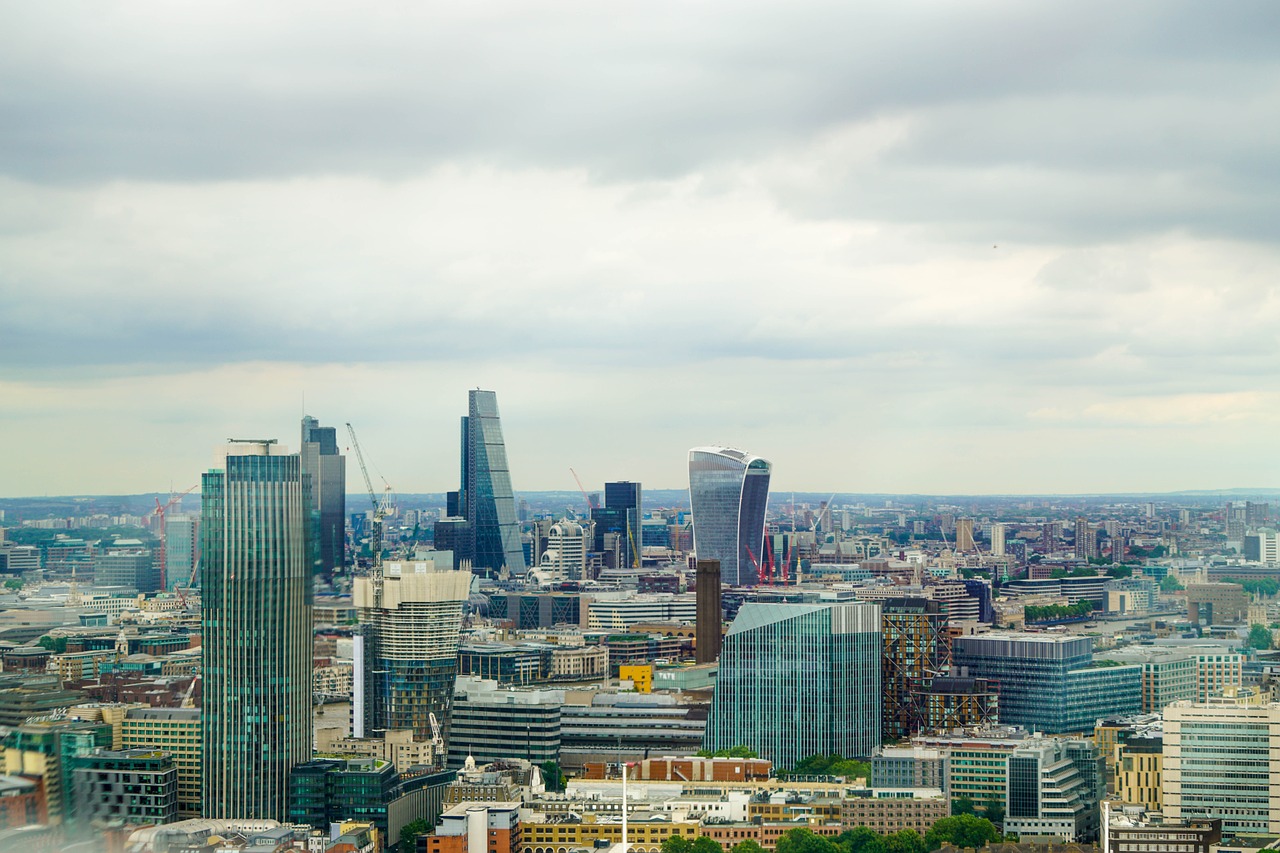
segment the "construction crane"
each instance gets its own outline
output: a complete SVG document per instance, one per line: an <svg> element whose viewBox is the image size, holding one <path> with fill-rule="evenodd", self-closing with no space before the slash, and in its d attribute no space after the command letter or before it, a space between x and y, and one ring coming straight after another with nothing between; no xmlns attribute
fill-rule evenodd
<svg viewBox="0 0 1280 853"><path fill-rule="evenodd" d="M178 505L184 497L195 490L198 486L192 486L180 494L171 496L167 503L161 504L158 497L155 498L156 509L152 511L150 518L155 519L153 523L158 534L159 544L157 549L160 574L160 585L162 589L167 588L167 563L165 518L167 511Z"/></svg>
<svg viewBox="0 0 1280 853"><path fill-rule="evenodd" d="M382 560L382 539L383 519L392 513L390 484L383 477L384 487L383 499L379 500L372 484L362 452L352 424L348 421L346 425L372 505L372 520L370 540L374 568L379 570Z"/></svg>
<svg viewBox="0 0 1280 853"><path fill-rule="evenodd" d="M586 504L588 508L587 517L590 517L590 513L592 506L590 499L579 477L571 466L569 469L574 478Z"/></svg>
<svg viewBox="0 0 1280 853"><path fill-rule="evenodd" d="M641 569L641 563L640 552L636 545L630 520L628 517L627 522L627 535L632 555L632 568Z"/></svg>
<svg viewBox="0 0 1280 853"><path fill-rule="evenodd" d="M433 757L438 763L445 750L445 743L442 734L441 727L434 712L429 712L429 720L433 735L431 740L433 748Z"/></svg>

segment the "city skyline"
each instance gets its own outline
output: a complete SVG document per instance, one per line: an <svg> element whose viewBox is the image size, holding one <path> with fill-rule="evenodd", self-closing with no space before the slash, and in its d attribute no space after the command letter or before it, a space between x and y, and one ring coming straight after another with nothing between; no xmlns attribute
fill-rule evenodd
<svg viewBox="0 0 1280 853"><path fill-rule="evenodd" d="M0 172L0 431L24 452L0 458L0 491L13 495L159 491L191 485L206 466L208 436L280 435L303 415L357 426L368 453L402 492L449 488L456 399L476 384L500 393L517 484L572 488L570 465L586 479L679 486L684 449L714 443L752 448L776 463L776 487L906 493L1068 493L1259 487L1280 483L1271 443L1280 417L1275 179L1271 145L1278 62L1266 39L1276 12L1267 4L1218 9L1156 3L957 7L919 3L880 8L817 3L750 7L724 3L597 9L574 6L397 9L394 22L359 7L143 4L84 18L32 3L5 12L0 78L29 95L1 106Z"/></svg>

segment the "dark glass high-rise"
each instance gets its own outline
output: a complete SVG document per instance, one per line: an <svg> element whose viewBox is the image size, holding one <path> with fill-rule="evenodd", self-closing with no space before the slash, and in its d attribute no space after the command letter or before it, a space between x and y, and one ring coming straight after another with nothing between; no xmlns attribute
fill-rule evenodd
<svg viewBox="0 0 1280 853"><path fill-rule="evenodd" d="M520 538L513 491L495 392L477 389L469 391L469 414L462 419L462 481L458 497L458 514L467 519L467 554L476 573L496 576L505 569L513 575L523 575L527 570Z"/></svg>
<svg viewBox="0 0 1280 853"><path fill-rule="evenodd" d="M327 582L331 582L334 573L341 570L345 562L345 457L339 453L335 427L321 427L315 418L306 415L302 420L300 454L302 473L311 477L311 501L306 510L306 517L310 526L311 551L309 558L313 575Z"/></svg>

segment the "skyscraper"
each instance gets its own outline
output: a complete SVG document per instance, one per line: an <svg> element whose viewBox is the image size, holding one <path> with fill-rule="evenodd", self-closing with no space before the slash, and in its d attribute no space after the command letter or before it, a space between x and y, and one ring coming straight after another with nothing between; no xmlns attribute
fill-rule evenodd
<svg viewBox="0 0 1280 853"><path fill-rule="evenodd" d="M345 457L338 452L336 429L332 427L321 427L315 418L304 416L301 426L301 469L303 474L311 477L310 502L305 516L311 528L309 539L311 543L309 561L313 574L330 582L335 571L341 569L345 561Z"/></svg>
<svg viewBox="0 0 1280 853"><path fill-rule="evenodd" d="M430 740L433 734L429 716L434 713L440 725L447 725L457 669L457 653L463 606L469 592L472 573L428 562L388 562L380 575L355 578L353 601L361 623L355 643L352 725L354 737L377 737L391 729L413 729L416 740Z"/></svg>
<svg viewBox="0 0 1280 853"><path fill-rule="evenodd" d="M950 647L946 634L947 617L940 602L921 598L895 598L882 601L883 665L882 684L884 696L883 733L886 739L900 739L918 733L924 725L924 707L917 701L927 683L949 666Z"/></svg>
<svg viewBox="0 0 1280 853"><path fill-rule="evenodd" d="M973 551L975 547L973 532L973 519L969 518L961 518L956 520L955 533L955 549L957 553L967 553Z"/></svg>
<svg viewBox="0 0 1280 853"><path fill-rule="evenodd" d="M619 537L621 555L620 564L627 567L638 566L642 536L641 523L641 484L627 481L605 483L605 506L591 508L591 518L595 522L594 549L598 552L603 551L605 534L616 533Z"/></svg>
<svg viewBox="0 0 1280 853"><path fill-rule="evenodd" d="M881 743L881 619L879 605L872 603L804 604L766 604L750 602L743 605L725 637L704 740L705 749L716 750L741 745L750 747L780 768L791 768L802 759L815 754L866 757Z"/></svg>
<svg viewBox="0 0 1280 853"><path fill-rule="evenodd" d="M461 556L471 560L472 568L478 572L496 575L504 569L515 575L523 575L527 569L522 548L513 492L495 392L477 389L469 391L469 414L461 419L461 485L456 497L456 514L453 495L449 499L449 514L465 518L467 523L466 542Z"/></svg>
<svg viewBox="0 0 1280 853"><path fill-rule="evenodd" d="M166 582L171 589L178 586L189 587L195 582L194 572L199 560L198 517L193 515L181 514L165 516L165 548Z"/></svg>
<svg viewBox="0 0 1280 853"><path fill-rule="evenodd" d="M288 773L294 765L311 758L312 588L305 518L310 480L302 474L300 456L283 454L272 439L228 443L223 469L213 469L202 476L202 648L203 682L202 720L203 816L285 820Z"/></svg>
<svg viewBox="0 0 1280 853"><path fill-rule="evenodd" d="M1005 553L1005 525L1001 523L996 523L991 526L990 535L990 551L992 556L1003 556Z"/></svg>
<svg viewBox="0 0 1280 853"><path fill-rule="evenodd" d="M699 559L720 560L722 580L736 586L755 584L758 580L758 563L762 558L764 520L772 465L765 459L726 447L697 447L689 451L690 496L693 519L694 551Z"/></svg>

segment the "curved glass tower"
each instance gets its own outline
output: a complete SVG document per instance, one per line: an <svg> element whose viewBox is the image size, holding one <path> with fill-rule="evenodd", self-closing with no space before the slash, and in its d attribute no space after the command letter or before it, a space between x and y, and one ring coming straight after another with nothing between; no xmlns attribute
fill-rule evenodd
<svg viewBox="0 0 1280 853"><path fill-rule="evenodd" d="M728 447L697 447L689 451L690 496L693 519L694 549L699 560L720 560L722 582L737 586L755 584L758 580L758 562L762 557L764 521L772 465L767 460Z"/></svg>

